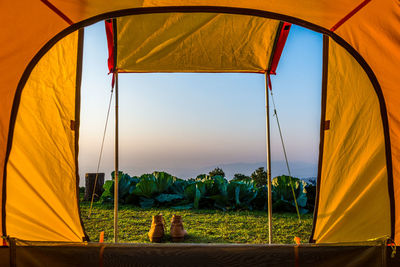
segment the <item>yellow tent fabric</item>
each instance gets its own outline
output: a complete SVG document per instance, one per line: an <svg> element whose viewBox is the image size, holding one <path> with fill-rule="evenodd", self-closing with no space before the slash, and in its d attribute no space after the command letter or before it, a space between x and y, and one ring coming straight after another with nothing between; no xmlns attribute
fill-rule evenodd
<svg viewBox="0 0 400 267"><path fill-rule="evenodd" d="M4 166L13 147L10 141L16 110L12 111L16 94L21 91L33 67L44 53L59 39L78 28L102 19L142 12L159 12L163 11L178 12L183 10L201 12L207 11L215 13L222 12L264 16L299 24L329 35L353 53L363 65L378 92L382 91L381 111L384 118L387 114L390 136L390 140L386 137L385 143L390 144L387 151L393 166L388 166L387 173L393 173L393 185L388 175L388 185L394 187L395 206L395 214L391 214L395 220L395 240L400 241L400 109L400 92L399 88L400 78L397 71L400 60L400 34L398 30L400 25L400 5L395 0L373 0L369 1L355 0L318 0L300 1L296 0L248 1L221 0L217 2L209 0L118 0L114 1L100 0L79 1L48 0L36 1L23 0L19 1L4 1L0 3L0 13L3 19L2 32L0 39L2 46L0 53L1 63L0 72L0 165ZM345 18L344 23L334 32L328 30ZM0 184L3 184L4 175L8 176L8 167L0 175ZM366 4L351 16L347 16L362 3ZM3 205L9 198L4 196Z"/></svg>
<svg viewBox="0 0 400 267"><path fill-rule="evenodd" d="M75 118L78 45L78 32L75 32L56 44L40 61L33 71L23 91L16 121L13 139L13 147L7 165L7 181L6 188L7 192L6 217L7 235L27 240L82 241L84 235L80 221L77 196L76 175L77 171L75 161L76 157L75 138L76 131L71 129L71 121L76 121L80 118ZM77 130L78 125L72 122Z"/></svg>
<svg viewBox="0 0 400 267"><path fill-rule="evenodd" d="M382 123L378 99L373 87L367 75L355 59L334 41L330 39L329 43L326 103L326 111L325 120L329 122L329 129L324 130L324 143L319 198L318 215L315 227L314 239L321 243L363 241L383 237L390 237L391 232L390 217L390 205L388 193L385 147Z"/></svg>
<svg viewBox="0 0 400 267"><path fill-rule="evenodd" d="M210 13L163 13L161 14L151 14L121 17L117 19L117 66L118 72L242 72L263 73L267 69L279 24L279 21L250 16Z"/></svg>
<svg viewBox="0 0 400 267"><path fill-rule="evenodd" d="M389 122L392 161L395 204L395 238L396 242L400 242L400 108L400 75L398 75L398 71L400 63L400 33L398 30L400 23L400 6L398 1L372 1L347 23L338 29L337 33L348 42L356 49L369 65L377 78L383 93L386 104Z"/></svg>

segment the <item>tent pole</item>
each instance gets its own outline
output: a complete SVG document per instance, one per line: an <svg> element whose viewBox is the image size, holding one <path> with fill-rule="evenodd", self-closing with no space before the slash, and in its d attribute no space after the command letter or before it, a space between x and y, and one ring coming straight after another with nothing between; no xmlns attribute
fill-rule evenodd
<svg viewBox="0 0 400 267"><path fill-rule="evenodd" d="M268 197L268 222L269 240L269 244L272 244L272 195L271 186L272 188L271 179L271 159L270 138L270 128L269 107L269 96L268 91L269 77L266 71L265 76L265 88L266 110L266 140L267 162L267 175Z"/></svg>
<svg viewBox="0 0 400 267"><path fill-rule="evenodd" d="M118 109L119 95L118 76L118 72L116 71L114 75L115 75L115 158L114 189L114 243L118 243L118 189L119 179L118 175L119 161L119 118Z"/></svg>

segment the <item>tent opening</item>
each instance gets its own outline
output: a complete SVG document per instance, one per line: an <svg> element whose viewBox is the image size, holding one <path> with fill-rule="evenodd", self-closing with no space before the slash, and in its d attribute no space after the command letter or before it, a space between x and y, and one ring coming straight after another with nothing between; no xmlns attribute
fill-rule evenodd
<svg viewBox="0 0 400 267"><path fill-rule="evenodd" d="M120 88L120 170L132 177L159 171L163 171L185 180L194 179L203 174L207 175L217 167L223 170L227 181L249 177L260 168L266 170L265 153L265 86L264 75L247 73L180 73L132 73L124 73L119 76ZM322 36L295 25L289 37L289 43L282 56L278 75L272 78L273 89L286 143L293 176L314 181L317 173L319 131L322 52ZM85 173L95 173L110 93L111 75L107 75L107 43L102 22L85 29L85 39L81 107L80 152L79 159L81 181L80 185L84 186ZM212 214L216 210L220 217L209 219L216 229L228 229L236 238L209 237L206 230L201 231L201 223L190 223L197 235L191 242L247 242L268 243L267 216L265 209L266 192L259 190L260 194L255 200L247 202L252 196L243 197L241 206L230 208L239 210L236 215L246 221L245 216L253 216L248 223L255 220L259 228L250 236L239 237L238 233L247 229L230 225L226 218L230 216L225 207L214 207L214 203L206 200L209 196L206 192L200 204L201 217L207 217L207 206ZM135 207L133 211L124 210L120 213L140 214L140 206L153 207L135 223L142 229L150 226L152 212L170 213L175 211L168 206L181 206L182 199L164 203L156 200L149 203L137 199L127 199L126 207ZM271 108L272 178L287 174L276 122ZM114 111L112 107L100 171L105 173L106 180L111 179L114 163ZM101 225L106 233L106 240L112 241L112 220L104 220L102 214L96 214L87 221L88 206L84 204L81 213L85 225ZM309 232L302 237L303 242L308 240L313 212L309 205L302 228L307 228ZM275 243L292 243L298 229L294 229L286 237L277 235ZM120 227L124 233L123 242L143 242L143 235L131 235ZM100 229L91 229L85 228L92 240L98 240ZM278 218L279 222L296 219L295 212L293 218ZM283 204L278 212L288 212ZM186 203L186 209L192 210L190 203ZM306 208L303 203L303 214Z"/></svg>

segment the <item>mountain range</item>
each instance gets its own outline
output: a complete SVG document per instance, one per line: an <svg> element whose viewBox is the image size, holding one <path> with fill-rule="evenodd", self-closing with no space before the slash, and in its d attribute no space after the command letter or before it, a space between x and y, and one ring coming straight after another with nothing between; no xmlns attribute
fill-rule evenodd
<svg viewBox="0 0 400 267"><path fill-rule="evenodd" d="M226 178L229 180L233 178L234 174L239 173L250 176L254 171L260 167L264 167L266 169L266 162L257 162L255 163L231 163L225 164L225 163L193 169L180 169L172 171L171 174L183 178L195 177L200 174L208 174L212 170L217 167L222 169L225 173ZM294 162L290 162L289 165L291 172L292 176L302 178L310 178L312 181L317 175L317 163ZM288 175L287 167L285 161L271 161L272 178L283 174Z"/></svg>

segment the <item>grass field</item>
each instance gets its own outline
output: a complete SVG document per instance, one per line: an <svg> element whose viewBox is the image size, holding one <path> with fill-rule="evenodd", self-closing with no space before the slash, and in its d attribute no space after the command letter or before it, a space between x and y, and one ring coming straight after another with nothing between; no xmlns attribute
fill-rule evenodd
<svg viewBox="0 0 400 267"><path fill-rule="evenodd" d="M144 209L127 205L120 205L119 214L119 241L126 243L149 243L147 233L151 224L152 215L162 214L167 222L165 242L169 242L169 232L170 220L173 214L182 215L185 229L189 232L185 242L190 243L268 243L268 218L266 212L258 211L232 211L226 212L215 210L189 210L177 211L165 208L160 208ZM312 222L312 214L307 214L302 216L302 221L299 225L296 214L286 213L273 215L273 243L288 244L294 243L293 239L296 235L301 238L302 242L307 242L311 232ZM90 202L81 202L81 211L82 217L86 231L92 241L99 241L99 232L104 231L104 238L105 242L111 242L113 238L113 205L109 204L94 204L91 219L88 218Z"/></svg>

